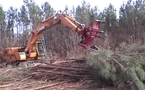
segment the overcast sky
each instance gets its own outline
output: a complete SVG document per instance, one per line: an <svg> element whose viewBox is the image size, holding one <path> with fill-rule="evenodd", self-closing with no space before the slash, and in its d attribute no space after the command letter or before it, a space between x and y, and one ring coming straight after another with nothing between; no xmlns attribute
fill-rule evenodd
<svg viewBox="0 0 145 90"><path fill-rule="evenodd" d="M64 8L66 5L69 6L70 10L72 7L73 6L77 7L75 6L80 5L82 4L80 3L84 0L33 0L39 5L40 5L46 1L48 1L52 7L56 10L64 10ZM110 3L113 4L116 9L119 9L120 7L123 3L124 1L125 3L129 0L85 0L88 4L89 2L91 6L95 6L96 5L100 11L101 10L103 10L106 6L107 8ZM8 10L10 6L12 6L18 8L22 5L23 5L23 0L0 0L0 4L2 5L4 10Z"/></svg>

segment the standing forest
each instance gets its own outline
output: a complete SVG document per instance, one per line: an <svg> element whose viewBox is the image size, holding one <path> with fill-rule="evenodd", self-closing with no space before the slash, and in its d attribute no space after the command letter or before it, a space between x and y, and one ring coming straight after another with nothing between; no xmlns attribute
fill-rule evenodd
<svg viewBox="0 0 145 90"><path fill-rule="evenodd" d="M145 90L145 0L135 0L137 1L128 0L127 3L122 3L119 9L119 11L111 4L105 8L101 11L98 9L97 4L93 7L89 3L84 0L81 4L76 7L69 8L66 4L63 12L74 18L79 22L88 26L92 25L95 19L104 20L106 24L101 24L100 28L108 35L104 38L96 38L93 42L93 44L96 44L101 50L97 52L88 53L89 51L83 49L82 47L78 46L79 40L80 42L80 37L77 33L61 24L53 27L43 33L42 36L44 38L49 58L76 58L85 57L86 61L88 65L96 70L96 75L100 77L110 85L119 89L120 90ZM15 8L11 6L7 11L3 11L3 6L0 6L0 48L1 54L5 47L20 46L25 46L29 37L30 32L42 21L56 14L57 12L48 2L44 2L41 6L37 5L34 0L24 0L23 5L19 8Z"/></svg>
<svg viewBox="0 0 145 90"><path fill-rule="evenodd" d="M119 10L120 11L116 11L116 8L112 5L111 4L106 8L102 11L98 10L97 5L93 7L88 3L82 0L82 4L77 6L77 7L68 8L68 6L67 5L64 9L67 14L73 17L79 22L86 25L87 26L92 25L92 24L95 20L96 19L105 20L106 23L101 25L101 30L104 30L107 34L107 38L103 39L96 40L94 43L96 43L101 48L110 49L114 51L123 45L144 45L145 41L145 7L145 3L143 0L139 0L135 1L130 0L126 3L122 3L122 5ZM0 6L0 39L1 41L0 43L0 47L1 51L3 48L14 46L22 46L26 45L30 32L34 29L34 27L38 25L41 21L45 20L58 12L54 10L54 8L48 3L50 2L45 2L40 6L39 6L32 0L24 0L24 4L19 8L13 8L12 6L6 11L4 11L2 6ZM44 33L43 34L47 48L48 51L52 51L52 53L58 53L62 55L60 56L66 56L70 53L82 54L78 52L80 51L80 47L77 45L80 39L76 32L72 31L71 29L67 28L62 25L57 25L52 28Z"/></svg>

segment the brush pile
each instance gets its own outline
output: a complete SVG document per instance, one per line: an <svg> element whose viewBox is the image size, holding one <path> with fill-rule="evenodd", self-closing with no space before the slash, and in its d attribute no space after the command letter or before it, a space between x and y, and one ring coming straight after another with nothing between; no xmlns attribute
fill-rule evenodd
<svg viewBox="0 0 145 90"><path fill-rule="evenodd" d="M52 82L52 80L59 81L69 80L73 81L88 80L93 80L93 69L89 67L89 66L85 64L87 62L84 60L73 59L71 60L62 60L56 61L50 64L51 63L45 63L41 64L43 63L37 65L33 67L30 67L27 72L27 75L33 78L34 79L39 79L47 81L51 80Z"/></svg>
<svg viewBox="0 0 145 90"><path fill-rule="evenodd" d="M119 50L115 52L111 50L101 50L97 52L93 53L95 52L90 53L86 59L88 66L89 64L91 68L92 66L96 71L94 72L98 72L95 74L105 79L103 80L110 81L110 85L111 84L116 87L117 87L118 90L145 90L145 46L137 45L126 45L124 44L117 49Z"/></svg>

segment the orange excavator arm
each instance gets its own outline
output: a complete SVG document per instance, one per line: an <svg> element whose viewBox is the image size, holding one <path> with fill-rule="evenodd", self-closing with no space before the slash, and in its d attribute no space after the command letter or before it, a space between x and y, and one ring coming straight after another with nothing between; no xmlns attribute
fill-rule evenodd
<svg viewBox="0 0 145 90"><path fill-rule="evenodd" d="M76 21L76 20L65 14L63 14L57 13L57 14L49 18L44 21L43 21L37 25L31 33L30 37L29 37L27 45L25 49L25 52L29 55L31 54L33 47L35 44L40 35L45 31L54 26L58 24L62 24L71 29L75 31L80 35L82 35L82 39L79 44L81 46L85 48L88 48L91 41L96 37L97 37L99 32L100 32L99 30L98 23L99 25L100 21L95 21L92 27L87 28L85 27L80 23Z"/></svg>
<svg viewBox="0 0 145 90"><path fill-rule="evenodd" d="M50 28L58 24L63 24L71 29L75 31L81 31L82 27L81 24L77 23L74 19L65 14L56 14L56 15L51 17L44 21L43 21L37 25L31 33L29 38L28 41L27 45L25 49L25 53L26 52L30 54L32 52L33 46L36 42L39 37L44 31L49 30L49 28Z"/></svg>
<svg viewBox="0 0 145 90"><path fill-rule="evenodd" d="M64 25L72 30L76 31L80 36L81 34L81 42L80 40L79 45L86 49L100 50L99 49L99 48L93 45L91 45L91 41L97 37L100 37L100 33L101 33L105 34L99 29L99 24L103 21L97 20L95 20L94 24L92 26L88 27L86 27L82 24L78 22L73 18L65 14L59 13L57 13L57 14L41 22L34 28L29 37L26 47L10 47L5 49L3 53L3 59L9 62L16 61L31 60L38 59L41 54L41 49L40 51L38 50L39 48L40 50L39 45L41 46L38 39L41 34L45 31L54 26L59 24L63 24Z"/></svg>

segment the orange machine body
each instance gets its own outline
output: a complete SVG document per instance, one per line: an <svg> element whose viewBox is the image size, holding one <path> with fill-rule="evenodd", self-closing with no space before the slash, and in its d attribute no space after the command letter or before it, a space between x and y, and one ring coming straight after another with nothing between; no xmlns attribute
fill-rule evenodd
<svg viewBox="0 0 145 90"><path fill-rule="evenodd" d="M84 48L86 48L90 47L90 43L94 38L98 36L99 32L99 30L98 26L99 22L97 21L94 22L93 26L88 28L86 27L84 27L84 25L78 22L73 18L65 14L59 13L57 13L57 14L39 23L32 31L30 35L26 46L22 47L14 47L6 48L3 53L3 59L10 62L12 61L25 60L31 60L38 59L40 52L38 45L39 46L41 47L41 43L37 43L39 36L45 31L54 26L59 24L63 24L64 25L72 30L76 31L80 36L81 34L83 38L82 39L79 44L81 46Z"/></svg>

